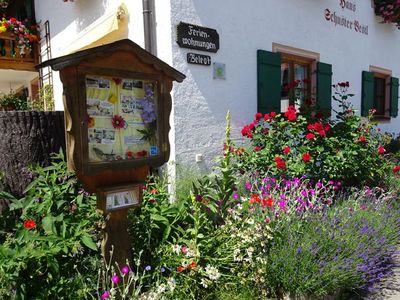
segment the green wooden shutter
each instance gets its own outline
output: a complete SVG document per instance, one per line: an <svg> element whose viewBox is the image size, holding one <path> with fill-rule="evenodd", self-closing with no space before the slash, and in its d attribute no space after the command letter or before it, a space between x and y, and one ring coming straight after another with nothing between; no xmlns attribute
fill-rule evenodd
<svg viewBox="0 0 400 300"><path fill-rule="evenodd" d="M270 111L280 112L281 102L281 57L279 53L275 53L262 50L257 50L257 93L258 91L257 100L257 111L263 113L272 112Z"/></svg>
<svg viewBox="0 0 400 300"><path fill-rule="evenodd" d="M390 116L393 117L397 117L398 115L398 109L399 89L399 79L394 77L391 77L391 84L390 103Z"/></svg>
<svg viewBox="0 0 400 300"><path fill-rule="evenodd" d="M362 89L361 110L361 115L364 116L368 116L369 112L369 110L373 108L374 100L374 73L372 72L363 71L362 74Z"/></svg>
<svg viewBox="0 0 400 300"><path fill-rule="evenodd" d="M317 109L325 116L331 116L332 100L332 65L326 63L318 62L317 65L317 78L316 95L316 99Z"/></svg>

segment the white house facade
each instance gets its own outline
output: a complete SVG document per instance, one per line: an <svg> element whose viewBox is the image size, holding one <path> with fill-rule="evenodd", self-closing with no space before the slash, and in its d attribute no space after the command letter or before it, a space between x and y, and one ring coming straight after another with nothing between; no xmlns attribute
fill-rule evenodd
<svg viewBox="0 0 400 300"><path fill-rule="evenodd" d="M211 165L213 159L221 150L224 138L225 116L229 109L232 116L233 134L240 144L240 130L243 125L250 122L256 112L281 111L290 104L284 87L294 80L299 80L303 100L313 96L324 111L337 110L337 104L331 102L331 84L344 81L350 83L349 91L355 95L351 100L358 112L364 114L372 107L377 109L379 127L384 131L400 133L400 118L398 114L398 79L400 75L400 31L394 24L382 24L380 18L375 14L372 0L255 0L251 1L227 0L216 1L206 0L127 0L123 3L116 0L76 0L72 3L59 0L41 0L35 2L36 20L50 23L52 57L56 57L89 47L124 38L128 38L140 45L149 49L158 57L187 76L183 83L175 84L173 91L173 108L170 121L171 160L184 164L191 164L203 168ZM57 109L62 109L62 87L57 74L54 74L54 86Z"/></svg>

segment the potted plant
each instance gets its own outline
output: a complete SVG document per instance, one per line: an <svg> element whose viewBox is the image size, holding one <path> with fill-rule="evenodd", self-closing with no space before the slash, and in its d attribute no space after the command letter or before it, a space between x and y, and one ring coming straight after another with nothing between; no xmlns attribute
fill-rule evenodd
<svg viewBox="0 0 400 300"><path fill-rule="evenodd" d="M395 23L398 28L400 29L400 1L394 0L374 0L375 7L375 11L376 15L381 16L383 19L383 23Z"/></svg>

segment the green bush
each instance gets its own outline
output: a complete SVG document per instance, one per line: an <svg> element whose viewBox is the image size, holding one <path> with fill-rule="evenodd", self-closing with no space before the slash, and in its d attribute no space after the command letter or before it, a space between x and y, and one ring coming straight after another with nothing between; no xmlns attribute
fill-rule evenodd
<svg viewBox="0 0 400 300"><path fill-rule="evenodd" d="M1 196L6 197L11 201L10 210L6 214L1 216L2 220L1 224L5 226L0 236L2 243L0 247L0 298L31 299L78 299L83 298L85 293L82 281L88 280L87 286L96 275L100 262L98 248L100 240L100 229L103 223L102 217L96 210L96 199L80 188L74 175L68 171L61 152L54 159L51 165L45 168L37 167L32 170L35 178L27 188L25 197L21 199L16 199L11 195L2 192ZM10 218L4 219L12 213L14 222L10 222ZM83 277L77 275L83 273Z"/></svg>
<svg viewBox="0 0 400 300"><path fill-rule="evenodd" d="M284 174L290 177L306 176L317 180L323 178L343 181L347 185L355 185L363 183L376 183L389 169L384 158L385 150L381 135L370 121L372 114L365 120L358 116L348 100L353 95L347 93L347 85L340 82L335 88L334 100L338 101L341 111L337 113L335 120L313 118L299 114L292 105L286 113L280 114L271 113L263 115L258 112L254 121L242 129L242 134L249 138L252 146L244 152L238 152L242 170L265 173L271 171L276 174Z"/></svg>

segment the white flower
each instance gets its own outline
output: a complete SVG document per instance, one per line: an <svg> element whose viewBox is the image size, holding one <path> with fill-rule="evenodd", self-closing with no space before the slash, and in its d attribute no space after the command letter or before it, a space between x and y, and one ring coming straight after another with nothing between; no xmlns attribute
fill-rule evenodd
<svg viewBox="0 0 400 300"><path fill-rule="evenodd" d="M217 280L219 279L221 275L218 269L212 266L208 265L207 265L205 269L206 272L208 277L212 280Z"/></svg>
<svg viewBox="0 0 400 300"><path fill-rule="evenodd" d="M180 254L181 250L181 246L179 245L172 245L172 251L177 254Z"/></svg>
<svg viewBox="0 0 400 300"><path fill-rule="evenodd" d="M200 283L204 288L208 288L208 282L203 278L202 278Z"/></svg>
<svg viewBox="0 0 400 300"><path fill-rule="evenodd" d="M164 284L162 284L157 287L157 293L159 294L163 294L161 293L165 292L166 288L166 285Z"/></svg>
<svg viewBox="0 0 400 300"><path fill-rule="evenodd" d="M189 248L186 253L186 256L189 257L194 257L195 256L195 252L191 249Z"/></svg>
<svg viewBox="0 0 400 300"><path fill-rule="evenodd" d="M172 277L168 279L167 282L168 285L170 290L173 291L176 285L176 282L174 278Z"/></svg>
<svg viewBox="0 0 400 300"><path fill-rule="evenodd" d="M249 247L247 250L247 255L250 257L252 257L254 250L254 248L253 247Z"/></svg>

